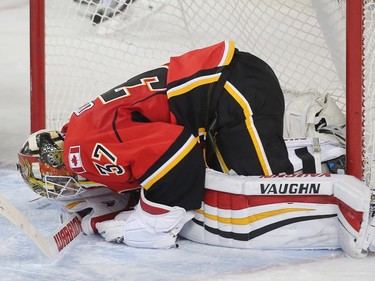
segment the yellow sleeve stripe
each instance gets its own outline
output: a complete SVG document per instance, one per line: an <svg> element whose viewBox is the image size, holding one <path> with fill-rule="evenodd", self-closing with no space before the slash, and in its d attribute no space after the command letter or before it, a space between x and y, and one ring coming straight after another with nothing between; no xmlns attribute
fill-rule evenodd
<svg viewBox="0 0 375 281"><path fill-rule="evenodd" d="M271 175L272 171L268 162L266 155L256 128L253 122L252 114L253 114L250 106L246 99L243 96L231 83L227 81L224 86L226 90L237 102L241 107L243 111L245 118L245 123L248 131L253 143L264 174L265 175Z"/></svg>
<svg viewBox="0 0 375 281"><path fill-rule="evenodd" d="M183 84L173 88L167 91L167 95L168 99L169 99L176 96L184 94L199 86L216 82L219 80L221 73L217 73L215 74L209 75L196 78L189 81Z"/></svg>
<svg viewBox="0 0 375 281"><path fill-rule="evenodd" d="M246 225L271 217L286 213L294 212L307 211L311 211L315 209L303 208L283 208L285 209L274 210L263 212L249 216L240 218L227 218L214 215L206 213L202 210L201 209L197 210L195 210L196 212L211 220L220 222L221 223L236 225Z"/></svg>
<svg viewBox="0 0 375 281"><path fill-rule="evenodd" d="M235 45L234 41L225 41L225 48L224 53L222 59L219 64L218 66L224 66L228 65L231 61L233 57L235 49Z"/></svg>
<svg viewBox="0 0 375 281"><path fill-rule="evenodd" d="M164 176L175 166L190 152L197 143L198 139L193 136L190 136L190 137L180 149L166 162L157 170L150 176L142 182L141 183L141 184L146 190L150 188L153 184L159 180Z"/></svg>

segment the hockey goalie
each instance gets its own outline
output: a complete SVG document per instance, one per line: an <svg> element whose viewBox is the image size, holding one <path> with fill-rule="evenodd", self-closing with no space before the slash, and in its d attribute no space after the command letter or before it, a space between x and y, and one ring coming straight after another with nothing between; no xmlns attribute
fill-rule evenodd
<svg viewBox="0 0 375 281"><path fill-rule="evenodd" d="M231 40L220 43L170 58L169 62L132 78L84 105L72 114L68 123L60 130L43 130L36 132L29 137L19 152L19 169L24 180L35 192L56 202L66 211L80 214L83 231L87 234L100 234L105 240L143 248L169 248L175 246L178 235L197 242L221 246L254 249L328 249L341 248L352 257L362 257L375 248L373 241L375 224L373 194L361 181L349 176L332 172L344 171L344 165L340 165L343 154L340 118L331 118L329 98L317 99L310 110L300 112L299 99L294 98L292 103L284 103L284 96L275 73L265 62L250 53L239 51ZM284 121L284 108L294 116ZM296 126L301 120L308 120L307 126ZM286 137L299 138L285 142ZM284 135L283 126L288 134Z"/></svg>

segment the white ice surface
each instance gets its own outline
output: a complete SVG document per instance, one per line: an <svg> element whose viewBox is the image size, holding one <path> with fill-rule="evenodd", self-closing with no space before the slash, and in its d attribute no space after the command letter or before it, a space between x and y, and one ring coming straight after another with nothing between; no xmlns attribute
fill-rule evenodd
<svg viewBox="0 0 375 281"><path fill-rule="evenodd" d="M104 280L307 280L338 280L343 281L370 280L375 272L375 254L362 259L347 258L340 250L331 251L313 250L288 251L276 250L271 251L235 249L203 245L185 240L179 240L179 248L164 250L136 249L120 244L107 243L98 236L81 236L65 253L55 260L48 260L28 237L15 226L0 215L0 281L47 280L62 280L79 281ZM25 186L17 171L3 164L0 170L0 192L17 206L42 233L46 234L50 233L59 225L59 213L55 205L46 199L34 200L38 196Z"/></svg>
<svg viewBox="0 0 375 281"><path fill-rule="evenodd" d="M29 238L4 218L0 216L0 281L36 280L68 280L73 281L102 280L224 280L281 281L285 280L324 281L338 280L342 281L373 280L375 275L375 254L370 254L367 258L361 259L348 258L340 251L259 251L223 248L203 245L183 240L178 249L162 250L148 250L136 249L104 242L100 237L90 236L83 236L58 260L53 261L46 259ZM54 206L43 200L29 202L36 197L23 183L14 166L17 151L29 133L29 65L28 32L28 0L1 0L0 5L0 105L0 192L20 208L37 227L46 234L52 231L58 224L58 212Z"/></svg>

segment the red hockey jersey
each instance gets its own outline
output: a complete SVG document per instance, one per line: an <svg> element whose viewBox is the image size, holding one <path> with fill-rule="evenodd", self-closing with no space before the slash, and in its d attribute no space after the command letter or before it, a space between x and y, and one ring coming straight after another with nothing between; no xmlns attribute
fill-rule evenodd
<svg viewBox="0 0 375 281"><path fill-rule="evenodd" d="M206 121L206 93L210 92L210 87L219 80L222 68L230 63L234 53L234 42L226 41L206 48L195 50L178 57L172 57L168 63L160 67L141 74L114 88L76 110L62 131L66 133L64 144L64 161L73 172L93 181L101 183L118 192L135 188L141 186L145 188L149 199L159 203L182 206L187 209L199 208L203 193L205 174L205 164L199 143L199 133L205 131Z"/></svg>

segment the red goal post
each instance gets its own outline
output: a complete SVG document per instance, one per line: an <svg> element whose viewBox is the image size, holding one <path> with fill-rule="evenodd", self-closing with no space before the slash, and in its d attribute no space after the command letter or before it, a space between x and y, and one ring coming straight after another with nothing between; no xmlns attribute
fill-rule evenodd
<svg viewBox="0 0 375 281"><path fill-rule="evenodd" d="M346 7L346 92L346 126L347 130L346 143L347 171L348 174L353 175L360 179L364 179L363 160L363 119L363 89L364 85L363 80L363 33L363 1L351 0L347 0Z"/></svg>
<svg viewBox="0 0 375 281"><path fill-rule="evenodd" d="M44 0L37 0L35 1L30 1L30 95L31 133L46 127L46 122L45 85L45 9Z"/></svg>
<svg viewBox="0 0 375 281"><path fill-rule="evenodd" d="M374 9L373 0L318 0L310 2L327 3L331 1L342 9L346 18L346 70L338 67L335 63L328 63L318 51L315 58L310 53L316 46L303 46L307 42L312 45L316 40L304 37L294 46L283 46L287 44L294 44L303 32L307 36L315 34L317 25L312 13L313 9L307 0L291 1L287 0L271 1L246 0L242 1L210 0L189 1L183 0L132 0L126 10L117 13L116 17L108 17L99 24L92 22L91 18L93 14L98 12L100 1L86 0L45 0L31 0L30 5L31 107L31 131L52 126L59 126L68 118L67 113L62 113L62 102L74 101L67 108L67 112L71 112L82 104L81 95L88 99L140 72L165 61L169 56L179 54L192 48L204 46L222 40L232 39L238 42L239 48L254 53L270 63L279 77L282 87L290 89L296 85L302 87L297 91L303 91L328 83L326 91L335 88L332 92L346 114L347 122L347 172L370 183L371 177L373 139L365 144L366 129L371 129L367 115L371 108L366 109L364 96L368 81L364 77L364 67L366 63L363 44L371 44L363 36L366 25L371 26L364 18L366 8L370 10ZM346 81L344 86L332 86L340 83L336 81L329 81L330 75L318 68L330 64L337 72L346 72ZM71 79L59 70L53 75L55 64L66 72L74 73ZM78 54L89 59L78 65L73 65L78 59ZM83 90L82 83L94 83L95 87ZM314 86L301 81L317 77ZM279 28L270 35L269 24ZM112 64L104 69L96 61ZM335 93L346 90L346 97ZM306 49L306 54L298 55L301 49ZM275 54L284 47L286 53ZM88 76L77 77L82 73L88 72ZM80 69L85 64L90 70ZM112 45L118 45L119 49L112 49ZM118 72L127 74L115 77ZM296 61L292 61L289 56L296 57ZM105 53L106 47L112 57ZM120 60L124 62L120 65L115 65ZM51 86L56 80L61 83ZM69 84L69 80L74 80L74 84ZM366 150L371 150L369 157ZM306 26L312 22L311 28ZM126 64L128 68L121 68ZM292 74L288 78L288 71ZM323 12L327 12L323 6Z"/></svg>

